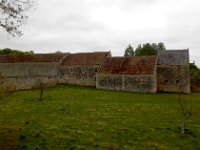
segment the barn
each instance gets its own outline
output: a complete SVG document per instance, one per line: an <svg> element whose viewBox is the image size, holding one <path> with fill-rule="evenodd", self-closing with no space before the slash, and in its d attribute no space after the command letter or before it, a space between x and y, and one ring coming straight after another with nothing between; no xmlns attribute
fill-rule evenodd
<svg viewBox="0 0 200 150"><path fill-rule="evenodd" d="M158 92L179 92L190 93L190 80L189 61L189 50L187 49L183 50L173 50L159 51L158 54L157 73L157 88Z"/></svg>
<svg viewBox="0 0 200 150"><path fill-rule="evenodd" d="M92 52L90 53L77 53L68 55L63 61L60 67L60 83L65 84L69 84L87 86L96 86L96 73L98 69L102 64L105 61L112 56L110 52Z"/></svg>
<svg viewBox="0 0 200 150"><path fill-rule="evenodd" d="M25 89L29 89L33 88L37 86L37 83L40 79L46 85L56 85L58 80L59 69L60 61L64 54L60 53L56 53L54 54L39 54L19 55L0 55L0 69L1 79L4 79L2 85L3 83L3 89L12 91L13 90Z"/></svg>
<svg viewBox="0 0 200 150"><path fill-rule="evenodd" d="M137 56L133 57L115 57L109 58L103 63L101 67L98 71L96 77L97 78L96 83L96 87L97 89L110 90L129 91L134 92L149 92L156 93L157 91L156 67L157 61L157 56Z"/></svg>

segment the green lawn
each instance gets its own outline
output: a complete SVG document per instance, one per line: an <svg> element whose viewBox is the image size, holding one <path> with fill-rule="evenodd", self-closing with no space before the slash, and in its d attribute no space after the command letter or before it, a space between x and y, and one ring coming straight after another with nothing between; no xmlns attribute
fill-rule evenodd
<svg viewBox="0 0 200 150"><path fill-rule="evenodd" d="M43 101L39 100L40 90L29 90L16 92L5 98L0 101L0 150L20 149L29 150L53 150L76 149L124 149L131 150L136 149L140 150L145 149L164 150L181 149L185 150L200 149L200 121L199 116L194 116L187 122L187 128L193 133L189 136L184 136L180 135L180 114L178 110L177 94L142 94L123 92L97 90L93 88L74 86L57 86L44 90ZM200 109L200 94L192 94L193 105Z"/></svg>

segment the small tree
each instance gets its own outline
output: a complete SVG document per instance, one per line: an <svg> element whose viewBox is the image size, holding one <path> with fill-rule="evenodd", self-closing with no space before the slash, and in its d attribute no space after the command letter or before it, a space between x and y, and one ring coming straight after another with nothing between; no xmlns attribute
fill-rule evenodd
<svg viewBox="0 0 200 150"><path fill-rule="evenodd" d="M184 135L186 134L186 124L188 119L194 114L192 101L191 98L192 97L185 97L187 96L183 97L185 96L180 92L179 91L178 103L179 101L181 116L181 134Z"/></svg>
<svg viewBox="0 0 200 150"><path fill-rule="evenodd" d="M177 70L178 72L178 81L179 79L178 88L178 99L179 107L181 108L179 108L181 115L181 134L184 135L186 134L186 126L188 119L192 117L193 115L198 114L198 110L197 112L193 106L192 99L191 100L191 95L188 95L184 94L184 89L187 85L187 81L184 81L186 80L182 78L181 74L183 74L184 70L184 68L180 66L179 65ZM189 69L188 72L189 74Z"/></svg>
<svg viewBox="0 0 200 150"><path fill-rule="evenodd" d="M44 87L44 81L43 83L41 79L38 79L36 83L36 88L39 88L40 91L39 100L42 101L42 98L44 89L45 85Z"/></svg>
<svg viewBox="0 0 200 150"><path fill-rule="evenodd" d="M135 53L133 48L130 44L126 49L124 55L125 56L134 56Z"/></svg>

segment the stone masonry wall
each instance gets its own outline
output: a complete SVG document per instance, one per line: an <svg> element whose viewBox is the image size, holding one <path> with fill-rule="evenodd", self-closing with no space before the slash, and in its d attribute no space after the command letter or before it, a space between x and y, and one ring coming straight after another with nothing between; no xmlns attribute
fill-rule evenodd
<svg viewBox="0 0 200 150"><path fill-rule="evenodd" d="M96 87L97 89L110 90L126 91L137 92L149 92L156 93L157 91L156 81L156 77L154 74L150 75L123 75L105 74L97 74Z"/></svg>
<svg viewBox="0 0 200 150"><path fill-rule="evenodd" d="M5 78L4 83L4 87L6 90L10 90L29 89L34 88L38 85L35 84L37 83L39 79L47 86L52 85L56 85L57 83L59 70L59 63L55 62L21 62L19 63L1 63L0 66L0 71L1 75Z"/></svg>
<svg viewBox="0 0 200 150"><path fill-rule="evenodd" d="M158 92L177 92L181 91L186 93L190 93L190 80L189 69L188 65L157 65L157 80Z"/></svg>
<svg viewBox="0 0 200 150"><path fill-rule="evenodd" d="M59 83L66 84L80 85L85 86L96 86L96 73L99 66L97 65L91 65L87 66L85 65L83 66L62 66L60 69L60 73L61 77Z"/></svg>

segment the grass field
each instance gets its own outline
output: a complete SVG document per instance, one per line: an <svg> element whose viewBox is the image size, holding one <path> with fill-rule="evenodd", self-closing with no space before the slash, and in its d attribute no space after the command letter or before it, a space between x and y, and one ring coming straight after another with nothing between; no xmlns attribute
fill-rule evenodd
<svg viewBox="0 0 200 150"><path fill-rule="evenodd" d="M187 150L200 149L200 120L199 116L194 116L187 122L187 128L193 133L189 136L182 136L180 133L180 114L178 110L177 94L140 94L124 92L106 91L97 90L94 88L90 88L75 86L57 86L44 90L43 101L39 100L40 90L29 90L16 92L5 98L0 101L0 150L20 149L29 150L53 150L76 149L123 149L132 150L136 149L140 150L144 149L165 150ZM193 105L200 109L200 94L192 94Z"/></svg>

